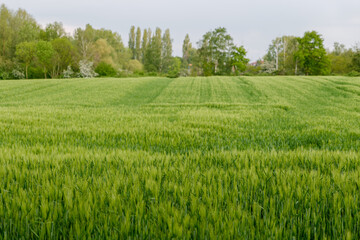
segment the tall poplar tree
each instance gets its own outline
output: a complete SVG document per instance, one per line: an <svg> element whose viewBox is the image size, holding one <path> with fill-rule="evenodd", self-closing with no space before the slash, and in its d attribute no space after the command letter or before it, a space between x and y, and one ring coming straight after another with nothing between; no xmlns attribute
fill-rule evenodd
<svg viewBox="0 0 360 240"><path fill-rule="evenodd" d="M168 29L167 28L163 36L162 43L162 57L161 55L162 61L161 60L162 65L161 68L163 73L164 71L166 74L169 70L170 66L172 63L172 41L170 35L170 30Z"/></svg>
<svg viewBox="0 0 360 240"><path fill-rule="evenodd" d="M189 34L186 34L185 38L183 42L182 50L182 54L183 60L186 64L187 65L189 60L190 54L190 50L192 47L192 43L191 45Z"/></svg>
<svg viewBox="0 0 360 240"><path fill-rule="evenodd" d="M157 28L153 37L152 35L151 41L146 51L144 64L145 68L148 72L161 72L161 67L162 47L162 38L161 29Z"/></svg>
<svg viewBox="0 0 360 240"><path fill-rule="evenodd" d="M146 50L148 46L148 33L147 29L144 29L142 38L141 53L141 60L143 64L144 62L144 61Z"/></svg>
<svg viewBox="0 0 360 240"><path fill-rule="evenodd" d="M135 59L136 52L135 49L136 40L135 33L135 26L131 26L129 36L128 46L132 53L132 59Z"/></svg>
<svg viewBox="0 0 360 240"><path fill-rule="evenodd" d="M141 31L140 27L138 27L136 33L135 50L135 59L139 60L140 62L141 60Z"/></svg>

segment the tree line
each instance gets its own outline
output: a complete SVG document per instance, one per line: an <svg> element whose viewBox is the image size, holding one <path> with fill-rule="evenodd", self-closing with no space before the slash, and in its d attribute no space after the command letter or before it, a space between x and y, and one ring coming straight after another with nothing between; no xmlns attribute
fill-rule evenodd
<svg viewBox="0 0 360 240"><path fill-rule="evenodd" d="M105 29L95 29L89 24L82 28L76 29L72 35L67 35L61 22L51 23L42 28L30 14L23 10L12 11L3 4L0 8L0 79L66 78L103 76L116 77L158 75L171 77L186 76L237 75L318 75L343 74L358 75L360 71L360 47L355 47L347 50L344 45L335 42L334 51L328 51L324 48L322 36L316 32L306 32L303 37L287 36L278 37L272 41L265 56L254 63L249 64L246 49L242 46L236 46L232 37L228 34L226 29L220 27L206 33L202 37L194 47L187 33L183 42L181 57L173 57L172 41L169 29L163 30L159 28L154 30L131 26L129 34L129 40L126 47L118 33Z"/></svg>

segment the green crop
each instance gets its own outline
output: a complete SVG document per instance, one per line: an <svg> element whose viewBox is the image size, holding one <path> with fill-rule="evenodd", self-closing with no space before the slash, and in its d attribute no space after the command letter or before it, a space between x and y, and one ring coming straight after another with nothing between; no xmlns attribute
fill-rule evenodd
<svg viewBox="0 0 360 240"><path fill-rule="evenodd" d="M246 239L360 239L360 78L336 77L210 77L201 78L78 79L58 80L0 81L0 239Z"/></svg>

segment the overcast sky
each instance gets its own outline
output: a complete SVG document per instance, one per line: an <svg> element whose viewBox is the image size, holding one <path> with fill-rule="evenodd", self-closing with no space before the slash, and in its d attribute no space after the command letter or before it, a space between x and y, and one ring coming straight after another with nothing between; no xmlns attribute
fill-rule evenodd
<svg viewBox="0 0 360 240"><path fill-rule="evenodd" d="M250 1L236 0L119 0L0 0L0 3L4 3L8 8L13 9L23 8L29 13L43 26L51 22L58 21L62 22L67 31L72 33L75 28L82 27L89 23L96 28L106 28L120 33L126 46L128 39L128 33L131 25L154 29L158 27L164 29L169 28L173 39L174 54L180 56L181 52L182 42L188 32L194 45L208 31L220 26L225 26L237 45L244 45L248 52L248 56L253 62L264 55L271 40L278 36L287 35L302 36L305 31L315 30L322 34L327 48L332 48L334 42L339 42L351 47L360 41L360 0L254 0Z"/></svg>

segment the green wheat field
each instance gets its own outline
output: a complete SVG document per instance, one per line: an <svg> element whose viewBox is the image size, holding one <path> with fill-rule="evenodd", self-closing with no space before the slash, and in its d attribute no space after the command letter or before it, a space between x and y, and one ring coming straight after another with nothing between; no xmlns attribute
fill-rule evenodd
<svg viewBox="0 0 360 240"><path fill-rule="evenodd" d="M181 78L175 79L150 77L133 79L93 79L0 81L0 239L360 239L360 78L340 77L235 77Z"/></svg>

